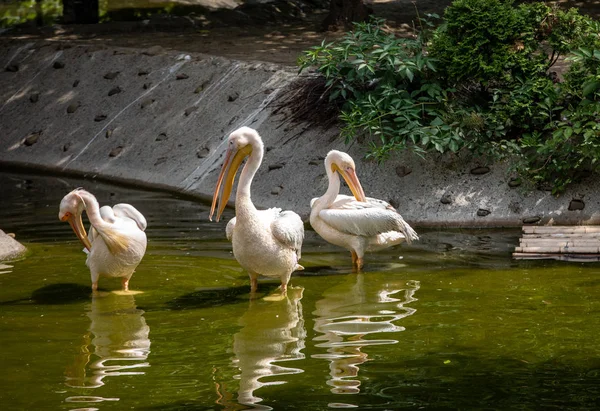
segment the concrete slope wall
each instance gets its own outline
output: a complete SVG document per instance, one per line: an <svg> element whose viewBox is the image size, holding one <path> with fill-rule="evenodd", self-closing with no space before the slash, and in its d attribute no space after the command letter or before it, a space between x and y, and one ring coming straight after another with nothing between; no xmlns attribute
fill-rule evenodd
<svg viewBox="0 0 600 411"><path fill-rule="evenodd" d="M327 183L322 159L333 148L349 152L357 160L358 174L367 195L390 201L408 221L418 226L519 226L524 223L595 224L600 220L597 182L579 185L558 199L543 191L528 191L509 185L510 176L504 164L491 165L489 172L480 167L487 165L476 160L468 162L439 157L425 161L408 154L394 157L382 166L362 159L366 149L356 143L346 147L335 129L304 128L286 123L283 114L275 114L270 103L296 75L296 69L257 62L239 62L211 56L166 51L158 47L147 49L119 49L95 45L70 47L58 44L17 42L3 45L0 50L0 164L90 176L163 188L208 199L212 192L225 149L223 143L230 132L243 125L256 128L262 136L268 151L253 185L253 199L259 207L276 206L295 210L304 217L308 216L310 199L324 193Z"/></svg>

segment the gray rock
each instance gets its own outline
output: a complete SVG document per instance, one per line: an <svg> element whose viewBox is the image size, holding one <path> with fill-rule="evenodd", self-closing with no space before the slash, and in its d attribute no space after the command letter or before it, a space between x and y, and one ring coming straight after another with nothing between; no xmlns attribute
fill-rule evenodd
<svg viewBox="0 0 600 411"><path fill-rule="evenodd" d="M441 203L444 204L450 204L453 202L453 198L452 194L448 193L445 193L440 200Z"/></svg>
<svg viewBox="0 0 600 411"><path fill-rule="evenodd" d="M525 224L534 224L540 221L541 219L541 217L537 216L531 216L533 217L529 217L523 218L522 222Z"/></svg>
<svg viewBox="0 0 600 411"><path fill-rule="evenodd" d="M184 73L180 73L178 75L177 73L176 79L178 80L182 80L187 79L190 77L186 74Z"/></svg>
<svg viewBox="0 0 600 411"><path fill-rule="evenodd" d="M281 186L276 186L271 189L271 194L274 195L278 195L282 192L280 191L284 188Z"/></svg>
<svg viewBox="0 0 600 411"><path fill-rule="evenodd" d="M470 170L470 173L474 175L480 175L487 174L490 170L490 168L486 166L478 166L480 167L476 167Z"/></svg>
<svg viewBox="0 0 600 411"><path fill-rule="evenodd" d="M109 153L109 157L117 157L122 152L123 148L122 146L119 146L115 148Z"/></svg>
<svg viewBox="0 0 600 411"><path fill-rule="evenodd" d="M7 234L4 231L0 230L0 261L15 259L21 257L27 251L26 247L21 244L13 238L13 235Z"/></svg>
<svg viewBox="0 0 600 411"><path fill-rule="evenodd" d="M202 147L204 148L199 149L196 154L198 158L203 158L207 157L210 152L210 149L206 147Z"/></svg>
<svg viewBox="0 0 600 411"><path fill-rule="evenodd" d="M115 79L119 74L121 72L115 71L117 72L109 72L104 75L104 79L111 80Z"/></svg>
<svg viewBox="0 0 600 411"><path fill-rule="evenodd" d="M108 96L112 96L116 94L121 93L123 90L118 86L117 86L108 91Z"/></svg>
<svg viewBox="0 0 600 411"><path fill-rule="evenodd" d="M100 114L95 116L94 121L97 122L104 121L107 117L108 116L104 114Z"/></svg>
<svg viewBox="0 0 600 411"><path fill-rule="evenodd" d="M23 143L26 146L31 146L37 142L42 133L42 131L37 131L39 132L35 132L26 137Z"/></svg>
<svg viewBox="0 0 600 411"><path fill-rule="evenodd" d="M184 112L184 115L187 116L188 116L192 113L197 110L198 107L196 106L190 106L192 107L188 107Z"/></svg>
<svg viewBox="0 0 600 411"><path fill-rule="evenodd" d="M5 71L10 72L18 72L19 70L19 66L16 64L11 64L5 67Z"/></svg>
<svg viewBox="0 0 600 411"><path fill-rule="evenodd" d="M508 182L508 186L512 188L514 188L519 187L522 183L521 179L519 178L513 178Z"/></svg>
<svg viewBox="0 0 600 411"><path fill-rule="evenodd" d="M61 69L65 67L65 63L61 61L55 61L53 65L53 68L57 69Z"/></svg>
<svg viewBox="0 0 600 411"><path fill-rule="evenodd" d="M270 171L283 168L285 164L286 163L277 163L273 164L270 164L268 167L268 171Z"/></svg>
<svg viewBox="0 0 600 411"><path fill-rule="evenodd" d="M31 103L37 103L39 100L39 92L33 92L30 96L29 100L30 100Z"/></svg>
<svg viewBox="0 0 600 411"><path fill-rule="evenodd" d="M402 178L403 177L410 174L412 171L409 167L402 165L398 166L395 169L397 175Z"/></svg>
<svg viewBox="0 0 600 411"><path fill-rule="evenodd" d="M79 101L74 103L71 103L67 108L67 113L71 114L76 112L80 105Z"/></svg>
<svg viewBox="0 0 600 411"><path fill-rule="evenodd" d="M482 217L484 217L492 213L491 212L490 210L480 208L477 212L477 216Z"/></svg>
<svg viewBox="0 0 600 411"><path fill-rule="evenodd" d="M585 207L585 203L582 201L584 200L576 199L572 199L568 207L568 210L573 211L579 210L583 210Z"/></svg>

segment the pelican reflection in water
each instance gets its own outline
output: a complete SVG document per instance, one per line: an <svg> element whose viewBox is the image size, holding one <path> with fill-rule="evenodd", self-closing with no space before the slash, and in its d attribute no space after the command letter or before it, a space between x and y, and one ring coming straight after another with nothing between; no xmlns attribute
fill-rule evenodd
<svg viewBox="0 0 600 411"><path fill-rule="evenodd" d="M416 309L405 305L418 300L413 296L420 287L419 281L405 281L387 282L382 286L375 288L364 283L364 274L359 274L347 277L348 281L326 291L323 296L316 304L314 329L319 335L313 339L319 342L315 347L326 348L326 353L312 355L312 358L321 358L329 361L330 378L327 383L331 387L331 392L337 394L356 394L360 393L359 365L368 361L368 353L361 351L365 346L374 345L393 344L398 342L392 338L383 339L381 333L397 333L406 329L397 324L398 321L415 313Z"/></svg>
<svg viewBox="0 0 600 411"><path fill-rule="evenodd" d="M66 370L67 386L82 388L95 388L105 385L104 378L128 375L141 375L146 374L141 369L151 365L146 361L150 351L149 327L143 316L144 311L137 308L133 295L120 295L113 293L98 293L93 295L87 314L91 322L88 331L83 337L83 343L71 366Z"/></svg>
<svg viewBox="0 0 600 411"><path fill-rule="evenodd" d="M219 398L216 402L228 409L239 409L240 404L256 409L273 409L262 403L263 399L254 394L259 389L266 386L284 384L288 382L285 376L302 373L304 370L292 367L289 362L304 359L305 355L302 351L305 346L306 331L304 324L301 301L304 289L300 287L290 287L287 291L287 297L279 301L251 300L248 310L240 317L239 324L243 327L234 336L233 351L235 355L232 363L240 372L232 378L239 380L239 385L237 401L232 401L232 396L225 392L218 392L221 385L217 387Z"/></svg>

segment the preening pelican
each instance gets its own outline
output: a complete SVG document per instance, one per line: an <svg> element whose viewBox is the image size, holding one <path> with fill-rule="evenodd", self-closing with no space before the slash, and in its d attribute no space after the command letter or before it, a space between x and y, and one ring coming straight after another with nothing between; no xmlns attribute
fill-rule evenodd
<svg viewBox="0 0 600 411"><path fill-rule="evenodd" d="M329 152L325 160L325 166L329 181L328 189L324 195L311 201L310 223L316 232L328 242L346 248L351 252L353 265L360 270L364 263L363 259L365 251L377 251L400 243L406 240L409 244L413 241L418 239L418 235L393 207L385 201L366 197L362 187L355 172L355 163L349 155L343 152L334 150ZM340 183L340 175L344 178L354 196L339 195Z"/></svg>
<svg viewBox="0 0 600 411"><path fill-rule="evenodd" d="M251 292L256 292L258 275L281 278L281 293L286 294L288 281L293 271L304 269L298 262L301 256L301 248L304 237L304 226L299 216L291 211L283 211L279 208L272 208L265 210L257 210L251 199L251 183L262 161L264 150L263 142L256 130L248 127L242 127L229 135L226 156L215 189L209 218L211 221L216 207L218 212L215 220L219 220L230 196L237 171L244 159L248 159L240 175L236 193L235 210L236 216L227 224L226 231L227 237L232 243L234 256L240 265L248 272L251 282ZM224 188L220 194L222 184Z"/></svg>
<svg viewBox="0 0 600 411"><path fill-rule="evenodd" d="M84 244L87 255L86 265L90 268L93 292L97 290L99 276L121 277L123 290L127 291L130 278L145 254L147 239L144 231L147 225L146 220L140 212L129 204L120 203L112 207L107 206L99 207L99 203L93 195L84 189L79 188L72 191L63 198L60 204L59 220L68 221L79 240ZM89 235L85 231L82 220L82 214L85 209L91 225Z"/></svg>

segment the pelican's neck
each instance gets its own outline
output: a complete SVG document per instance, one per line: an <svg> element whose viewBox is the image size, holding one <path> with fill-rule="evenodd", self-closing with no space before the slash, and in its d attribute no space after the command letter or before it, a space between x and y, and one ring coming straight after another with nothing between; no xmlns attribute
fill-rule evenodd
<svg viewBox="0 0 600 411"><path fill-rule="evenodd" d="M103 220L100 214L100 209L99 204L96 198L90 193L86 191L81 191L77 193L82 200L89 220L92 226L99 228L105 227L110 224Z"/></svg>
<svg viewBox="0 0 600 411"><path fill-rule="evenodd" d="M327 207L333 203L337 197L339 193L340 189L340 177L339 173L331 171L331 167L327 167L329 183L328 188L325 194L321 197L326 205Z"/></svg>
<svg viewBox="0 0 600 411"><path fill-rule="evenodd" d="M257 211L251 200L251 184L256 173L262 162L263 156L263 145L253 144L253 149L244 166L241 172L237 188L235 205L236 209L236 215L244 211Z"/></svg>
<svg viewBox="0 0 600 411"><path fill-rule="evenodd" d="M328 208L336 199L339 193L340 189L340 178L339 173L332 171L330 166L326 166L329 183L327 190L324 195L323 195L317 200L312 209L311 214L317 214L322 210Z"/></svg>

